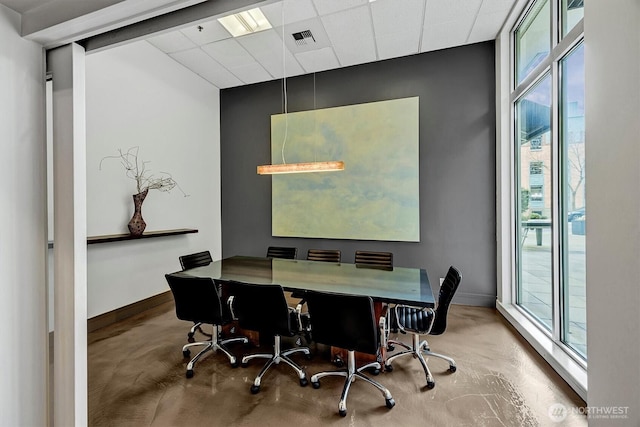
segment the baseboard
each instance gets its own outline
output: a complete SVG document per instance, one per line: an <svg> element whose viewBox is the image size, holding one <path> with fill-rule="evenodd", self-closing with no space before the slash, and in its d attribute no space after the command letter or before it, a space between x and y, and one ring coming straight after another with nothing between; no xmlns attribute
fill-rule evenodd
<svg viewBox="0 0 640 427"><path fill-rule="evenodd" d="M458 291L454 297L452 303L455 304L474 306L493 308L496 308L496 296L492 295L469 293L462 292ZM433 295L438 299L437 298L437 294Z"/></svg>
<svg viewBox="0 0 640 427"><path fill-rule="evenodd" d="M169 290L162 293L108 312L88 319L87 322L87 332L89 333L143 312L152 308L174 300L171 293Z"/></svg>

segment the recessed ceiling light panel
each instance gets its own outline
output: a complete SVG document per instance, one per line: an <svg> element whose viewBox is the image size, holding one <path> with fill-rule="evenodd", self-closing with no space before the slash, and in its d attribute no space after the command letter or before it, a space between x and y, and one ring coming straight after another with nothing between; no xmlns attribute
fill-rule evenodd
<svg viewBox="0 0 640 427"><path fill-rule="evenodd" d="M255 8L238 13L220 18L217 19L233 37L237 37L265 30L272 28L273 27L259 8Z"/></svg>

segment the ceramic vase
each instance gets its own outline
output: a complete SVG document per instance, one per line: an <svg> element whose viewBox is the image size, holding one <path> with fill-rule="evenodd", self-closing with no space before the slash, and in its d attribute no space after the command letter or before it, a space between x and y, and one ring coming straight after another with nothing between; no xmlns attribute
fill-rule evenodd
<svg viewBox="0 0 640 427"><path fill-rule="evenodd" d="M128 228L132 236L141 236L146 228L146 223L142 217L141 212L142 204L146 197L148 193L148 189L145 190L137 194L133 195L134 208L134 212L132 217L128 224Z"/></svg>

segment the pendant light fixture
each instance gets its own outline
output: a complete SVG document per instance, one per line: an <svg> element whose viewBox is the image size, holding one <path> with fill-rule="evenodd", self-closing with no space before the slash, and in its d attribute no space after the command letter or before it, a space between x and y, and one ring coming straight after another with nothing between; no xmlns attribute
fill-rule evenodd
<svg viewBox="0 0 640 427"><path fill-rule="evenodd" d="M283 0L282 5L282 49L283 71L283 93L284 103L285 129L281 152L282 154L282 164L257 165L257 174L262 175L322 172L343 171L345 166L343 161L320 161L297 163L286 163L285 154L285 150L288 134L288 116L287 93L285 43L285 24L284 15L285 1ZM314 110L316 110L315 99L315 72L314 75Z"/></svg>

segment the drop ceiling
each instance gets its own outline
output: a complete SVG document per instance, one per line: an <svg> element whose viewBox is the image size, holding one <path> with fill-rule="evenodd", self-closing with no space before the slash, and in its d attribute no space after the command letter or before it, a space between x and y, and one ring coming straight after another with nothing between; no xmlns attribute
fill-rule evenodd
<svg viewBox="0 0 640 427"><path fill-rule="evenodd" d="M218 88L226 88L360 64L491 40L495 39L517 0L287 0L281 1L255 0L272 25L272 29L234 38L214 17L162 32L147 38L148 42ZM81 0L0 0L0 4L4 4L24 14L49 7L61 11ZM143 2L142 0L93 0L95 10L110 4ZM198 3L205 0L164 0L164 3ZM303 33L302 40L296 43L293 33Z"/></svg>
<svg viewBox="0 0 640 427"><path fill-rule="evenodd" d="M235 38L215 19L195 23L150 37L146 41L219 88L226 88L382 60L495 39L516 0L287 0L261 6L262 11L274 28ZM303 33L302 40L296 43L293 33Z"/></svg>

